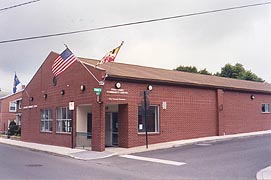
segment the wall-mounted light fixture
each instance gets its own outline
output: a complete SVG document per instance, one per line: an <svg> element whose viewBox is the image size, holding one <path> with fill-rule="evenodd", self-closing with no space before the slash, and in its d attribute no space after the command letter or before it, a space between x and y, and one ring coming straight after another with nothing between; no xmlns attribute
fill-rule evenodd
<svg viewBox="0 0 271 180"><path fill-rule="evenodd" d="M30 97L29 100L32 101L35 99L32 97Z"/></svg>
<svg viewBox="0 0 271 180"><path fill-rule="evenodd" d="M147 90L152 91L153 88L152 85L148 85L147 88Z"/></svg>
<svg viewBox="0 0 271 180"><path fill-rule="evenodd" d="M61 90L60 94L63 95L65 94L65 91L63 90Z"/></svg>
<svg viewBox="0 0 271 180"><path fill-rule="evenodd" d="M121 84L122 83L119 82L115 83L115 87L116 89L120 89L121 88Z"/></svg>
<svg viewBox="0 0 271 180"><path fill-rule="evenodd" d="M48 95L46 94L45 94L42 96L46 99Z"/></svg>
<svg viewBox="0 0 271 180"><path fill-rule="evenodd" d="M250 96L251 100L254 100L256 98L254 97L256 96L252 95Z"/></svg>
<svg viewBox="0 0 271 180"><path fill-rule="evenodd" d="M81 85L80 88L81 91L85 91L85 85Z"/></svg>

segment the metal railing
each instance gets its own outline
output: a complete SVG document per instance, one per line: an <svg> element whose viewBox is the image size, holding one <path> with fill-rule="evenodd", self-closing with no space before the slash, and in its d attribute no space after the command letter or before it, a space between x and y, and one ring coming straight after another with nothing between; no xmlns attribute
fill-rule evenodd
<svg viewBox="0 0 271 180"><path fill-rule="evenodd" d="M76 147L85 148L87 148L91 147L91 143L92 135L90 132L76 132Z"/></svg>

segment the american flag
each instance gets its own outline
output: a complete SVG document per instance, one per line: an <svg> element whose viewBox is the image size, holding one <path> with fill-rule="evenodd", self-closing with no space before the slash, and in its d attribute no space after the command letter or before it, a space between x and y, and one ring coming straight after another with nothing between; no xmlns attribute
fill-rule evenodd
<svg viewBox="0 0 271 180"><path fill-rule="evenodd" d="M52 71L55 77L56 77L66 70L69 67L75 62L78 60L76 56L67 48L54 60L54 62L52 66Z"/></svg>

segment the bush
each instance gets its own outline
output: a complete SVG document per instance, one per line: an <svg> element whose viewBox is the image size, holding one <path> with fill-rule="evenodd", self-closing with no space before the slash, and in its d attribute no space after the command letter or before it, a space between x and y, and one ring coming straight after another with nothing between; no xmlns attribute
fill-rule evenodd
<svg viewBox="0 0 271 180"><path fill-rule="evenodd" d="M22 135L21 134L21 126L20 125L16 125L15 135L18 136Z"/></svg>
<svg viewBox="0 0 271 180"><path fill-rule="evenodd" d="M17 130L18 126L17 128L16 123L15 121L11 121L9 125L9 126L8 130L7 135L10 136L14 135L16 130Z"/></svg>

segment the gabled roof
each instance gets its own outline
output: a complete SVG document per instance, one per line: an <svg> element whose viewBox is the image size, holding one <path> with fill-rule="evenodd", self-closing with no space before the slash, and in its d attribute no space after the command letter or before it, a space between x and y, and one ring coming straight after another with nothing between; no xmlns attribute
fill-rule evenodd
<svg viewBox="0 0 271 180"><path fill-rule="evenodd" d="M224 89L239 90L253 92L258 92L271 93L271 84L264 82L256 82L243 80L239 80L230 78L226 78L208 75L197 74L164 69L148 67L136 65L126 64L122 63L113 62L97 66L101 70L105 70L109 78L116 78L136 80L151 81L161 83L167 83L184 85L205 87L220 88ZM90 59L80 58L84 62L92 65L96 65L98 61Z"/></svg>

